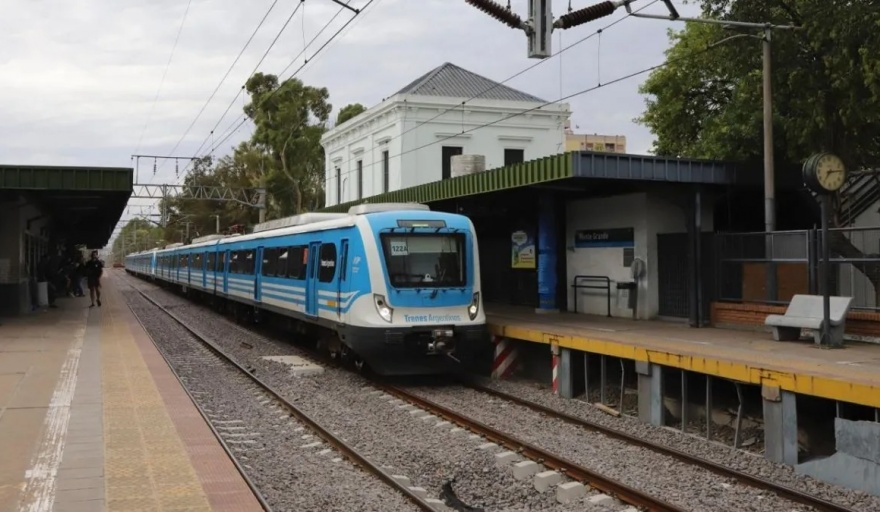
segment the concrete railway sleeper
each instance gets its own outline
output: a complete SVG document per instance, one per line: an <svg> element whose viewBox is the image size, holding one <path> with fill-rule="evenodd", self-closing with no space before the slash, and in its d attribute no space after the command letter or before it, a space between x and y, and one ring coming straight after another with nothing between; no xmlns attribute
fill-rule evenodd
<svg viewBox="0 0 880 512"><path fill-rule="evenodd" d="M849 512L851 509L756 476L717 464L713 462L606 426L580 418L505 392L484 386L471 381L464 384L477 391L491 395L507 401L521 405L550 416L592 431L600 432L604 435L672 457L692 465L698 466L722 476L729 477L748 485L771 491L783 498L812 507L817 510L827 512Z"/></svg>
<svg viewBox="0 0 880 512"><path fill-rule="evenodd" d="M257 377L227 354L218 346L168 309L164 307L151 297L136 287L131 286L138 294L150 303L157 309L175 321L214 354L228 365L236 368L251 380L258 389L260 394L266 395L279 404L288 411L300 422L304 424L320 438L347 458L354 464L372 474L402 495L419 509L429 511L436 510L435 506L428 500L419 495L382 468L377 466L344 441L330 432L286 399L271 386ZM223 443L228 453L232 453L227 444ZM221 437L214 428L215 436Z"/></svg>
<svg viewBox="0 0 880 512"><path fill-rule="evenodd" d="M382 391L406 401L488 439L540 464L556 470L579 482L584 482L597 489L616 496L626 503L652 511L673 512L683 512L683 509L578 465L564 458L509 435L473 419L395 386L375 381L374 385ZM557 483L562 479L545 473L548 482ZM557 495L564 493L569 489L560 486L557 490Z"/></svg>

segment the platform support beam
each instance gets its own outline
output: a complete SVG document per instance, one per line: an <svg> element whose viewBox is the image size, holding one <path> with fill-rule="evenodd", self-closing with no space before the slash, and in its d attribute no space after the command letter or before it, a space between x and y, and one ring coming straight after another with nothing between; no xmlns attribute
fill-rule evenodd
<svg viewBox="0 0 880 512"><path fill-rule="evenodd" d="M638 376L638 397L639 419L644 422L657 426L663 426L664 422L663 383L662 375L663 367L659 365L641 361L636 361L636 369Z"/></svg>
<svg viewBox="0 0 880 512"><path fill-rule="evenodd" d="M538 307L535 312L542 313L551 313L558 312L557 299L557 286L558 282L557 269L557 223L556 206L552 192L544 192L539 196L538 207L538 234L537 241L538 259L537 263L538 291Z"/></svg>
<svg viewBox="0 0 880 512"><path fill-rule="evenodd" d="M793 466L798 463L798 452L796 396L793 392L781 390L776 386L764 384L762 388L765 447L765 457L774 462L781 462Z"/></svg>
<svg viewBox="0 0 880 512"><path fill-rule="evenodd" d="M572 350L565 348L559 348L558 373L558 393L560 397L570 399L574 397L573 367L572 360Z"/></svg>

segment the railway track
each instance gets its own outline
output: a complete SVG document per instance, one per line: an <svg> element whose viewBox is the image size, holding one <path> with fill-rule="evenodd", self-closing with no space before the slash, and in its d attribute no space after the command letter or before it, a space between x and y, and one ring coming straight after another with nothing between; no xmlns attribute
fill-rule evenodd
<svg viewBox="0 0 880 512"><path fill-rule="evenodd" d="M619 431L612 428L571 415L513 395L472 382L465 382L464 385L473 389L528 408L592 431L674 458L691 465L698 466L722 476L728 477L750 486L770 491L788 500L808 506L823 512L853 512L851 509L756 476L729 468L696 456Z"/></svg>
<svg viewBox="0 0 880 512"><path fill-rule="evenodd" d="M556 470L573 479L615 496L622 501L634 506L657 512L685 512L683 509L576 464L564 458L521 440L424 398L409 392L402 388L378 381L372 381L376 387L389 394L457 424L494 442L548 467Z"/></svg>
<svg viewBox="0 0 880 512"><path fill-rule="evenodd" d="M304 424L329 445L348 458L351 462L367 471L401 494L421 510L430 511L436 510L431 504L414 493L405 485L399 482L382 469L374 464L343 440L330 432L295 405L287 400L271 386L257 377L227 354L213 342L141 290L129 284L138 294L182 327L225 363L235 368L252 381L261 392L269 396L299 421ZM215 428L211 426L213 432L265 510L271 511L265 499L241 466L234 455ZM200 410L207 423L212 424L201 407ZM166 357L166 361L171 368L171 363ZM175 371L175 377L181 378ZM194 397L187 391L191 399Z"/></svg>

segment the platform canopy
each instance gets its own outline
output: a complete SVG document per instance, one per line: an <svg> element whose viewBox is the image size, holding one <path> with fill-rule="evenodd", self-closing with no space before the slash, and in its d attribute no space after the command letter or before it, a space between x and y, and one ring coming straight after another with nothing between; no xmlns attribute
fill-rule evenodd
<svg viewBox="0 0 880 512"><path fill-rule="evenodd" d="M121 217L133 189L133 168L0 165L0 198L22 198L25 202L35 204L43 213L51 218L50 229L57 238L67 243L92 247L102 247L108 242L114 227Z"/></svg>
<svg viewBox="0 0 880 512"><path fill-rule="evenodd" d="M745 172L742 166L733 162L607 153L588 151L573 151L486 171L416 186L324 208L322 212L346 212L352 206L367 202L408 202L429 203L514 189L533 187L551 188L560 191L606 193L626 187L664 183L670 184L719 185L742 185L756 183L760 175Z"/></svg>

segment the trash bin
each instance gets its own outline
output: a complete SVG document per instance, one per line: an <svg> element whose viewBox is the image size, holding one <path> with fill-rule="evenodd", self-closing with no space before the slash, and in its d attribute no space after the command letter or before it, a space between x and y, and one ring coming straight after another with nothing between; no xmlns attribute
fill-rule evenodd
<svg viewBox="0 0 880 512"><path fill-rule="evenodd" d="M638 287L636 282L617 282L616 286L618 290L628 290L628 298L627 307L633 311L633 318L636 319L637 317L637 305Z"/></svg>
<svg viewBox="0 0 880 512"><path fill-rule="evenodd" d="M48 306L49 302L48 297L48 284L45 280L37 283L37 303L38 307L44 307Z"/></svg>

